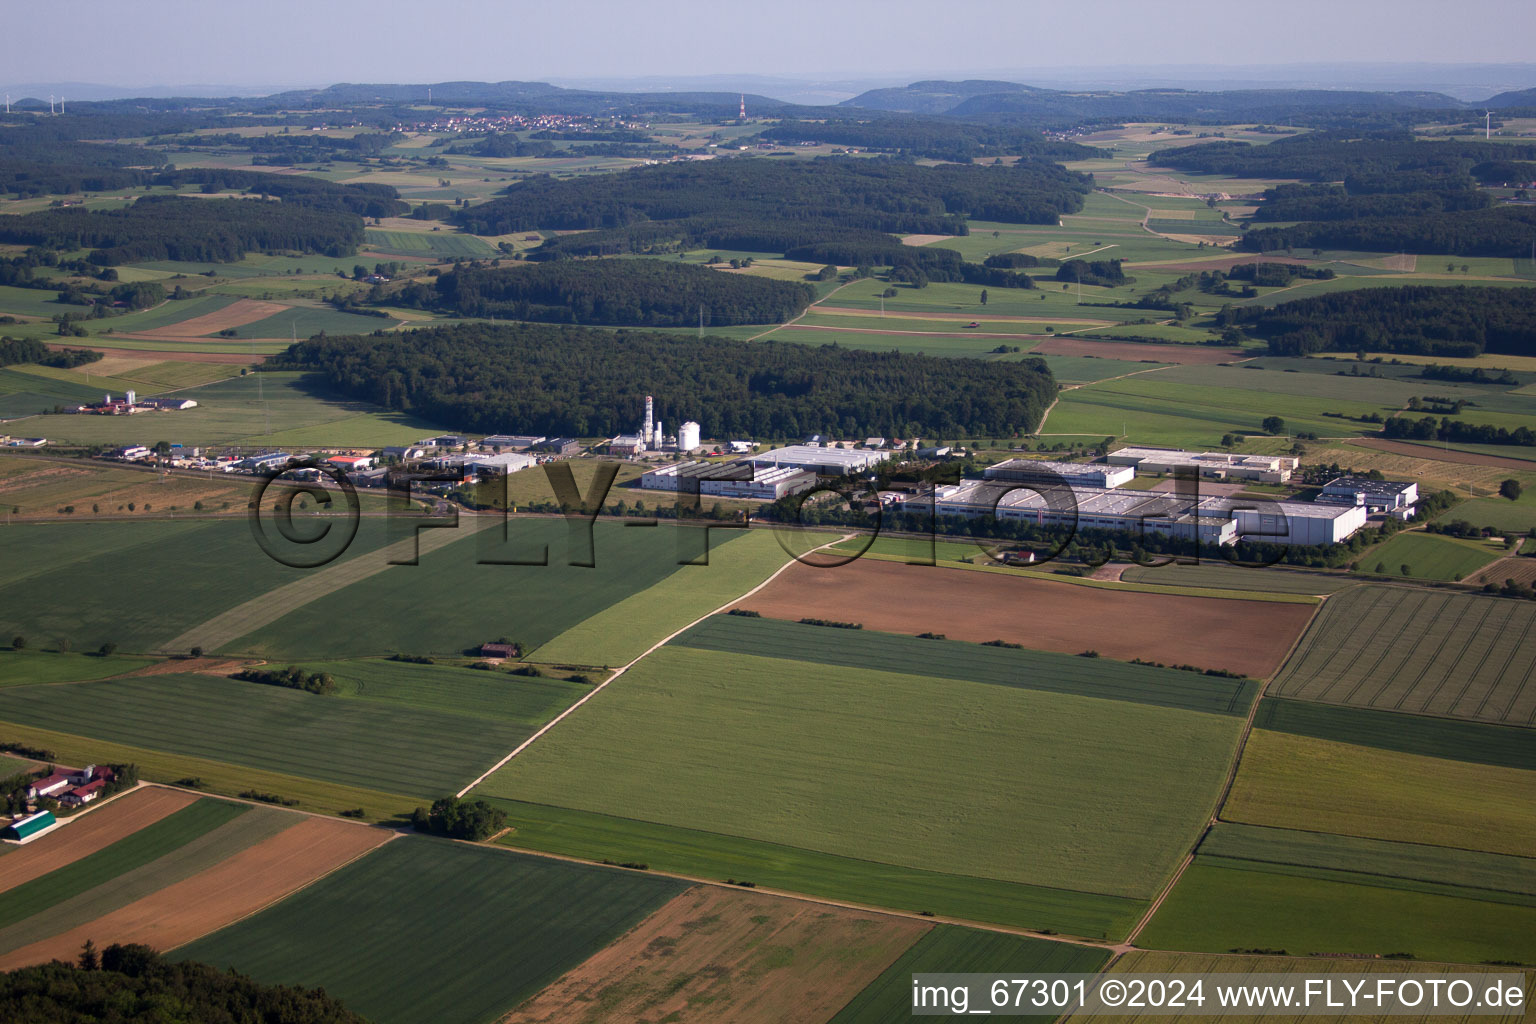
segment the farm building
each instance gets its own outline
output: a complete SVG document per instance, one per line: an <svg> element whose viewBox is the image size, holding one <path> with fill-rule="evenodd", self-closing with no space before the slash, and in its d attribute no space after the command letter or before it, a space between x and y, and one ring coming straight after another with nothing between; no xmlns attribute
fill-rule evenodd
<svg viewBox="0 0 1536 1024"><path fill-rule="evenodd" d="M160 411L182 411L197 407L197 401L189 398L164 397L160 398L145 398L138 403L139 407Z"/></svg>
<svg viewBox="0 0 1536 1024"><path fill-rule="evenodd" d="M1011 459L986 468L983 472L984 479L1010 483L1035 483L1064 481L1070 485L1085 485L1103 488L1119 487L1133 479L1136 471L1132 466L1076 463L1025 459Z"/></svg>
<svg viewBox="0 0 1536 1024"><path fill-rule="evenodd" d="M0 838L20 842L25 842L40 835L57 825L58 821L50 811L44 810L31 815L15 819L0 833Z"/></svg>
<svg viewBox="0 0 1536 1024"><path fill-rule="evenodd" d="M60 804L71 807L78 807L94 801L103 795L103 791L107 785L109 780L105 778L99 778L74 788L60 797Z"/></svg>
<svg viewBox="0 0 1536 1024"><path fill-rule="evenodd" d="M535 435L502 435L498 434L482 438L478 445L484 448L497 448L521 451L532 447L545 441L546 437Z"/></svg>
<svg viewBox="0 0 1536 1024"><path fill-rule="evenodd" d="M29 799L34 800L44 797L53 797L63 792L75 784L74 773L67 770L55 770L53 773L35 781L28 787L27 794Z"/></svg>
<svg viewBox="0 0 1536 1024"><path fill-rule="evenodd" d="M46 438L8 438L6 441L6 447L18 447L39 448L45 446L47 442Z"/></svg>
<svg viewBox="0 0 1536 1024"><path fill-rule="evenodd" d="M479 648L480 657L505 659L518 657L520 653L519 647L515 644L501 643L486 643Z"/></svg>
<svg viewBox="0 0 1536 1024"><path fill-rule="evenodd" d="M1413 507L1418 501L1418 486L1416 482L1373 480L1364 476L1347 475L1333 479L1324 485L1317 499L1321 502L1364 506L1372 512L1395 512Z"/></svg>
<svg viewBox="0 0 1536 1024"><path fill-rule="evenodd" d="M1139 474L1168 474L1180 469L1194 469L1201 478L1216 480L1248 480L1271 483L1286 483L1299 464L1299 458L1288 456L1251 455L1215 452L1194 452L1172 449L1137 447L1125 447L1109 454L1106 459L1109 465L1134 467Z"/></svg>
<svg viewBox="0 0 1536 1024"><path fill-rule="evenodd" d="M689 461L651 469L639 479L641 488L671 491L689 491L696 485L700 495L770 501L809 490L816 485L816 474L810 471L788 467L757 469L749 462L715 463Z"/></svg>
<svg viewBox="0 0 1536 1024"><path fill-rule="evenodd" d="M787 468L805 470L824 476L841 476L868 470L889 457L889 453L882 451L839 449L804 444L775 449L749 457L751 464L758 469Z"/></svg>

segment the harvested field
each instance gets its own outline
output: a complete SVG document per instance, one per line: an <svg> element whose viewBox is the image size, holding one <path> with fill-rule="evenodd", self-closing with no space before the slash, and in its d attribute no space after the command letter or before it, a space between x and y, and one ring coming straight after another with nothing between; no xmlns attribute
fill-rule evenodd
<svg viewBox="0 0 1536 1024"><path fill-rule="evenodd" d="M157 361L140 355L121 355L105 357L95 362L72 368L71 372L80 374L83 378L87 376L114 376L121 372L127 372L140 369Z"/></svg>
<svg viewBox="0 0 1536 1024"><path fill-rule="evenodd" d="M1117 321L1096 318L1076 317L1028 316L1011 316L980 312L974 313L954 313L930 311L904 311L899 314L902 319L926 319L946 321L964 321L1057 324L1072 324L1098 326L1113 326ZM865 308L818 305L810 307L816 314L845 315L868 317L872 315L872 310Z"/></svg>
<svg viewBox="0 0 1536 1024"><path fill-rule="evenodd" d="M286 311L289 307L273 302L250 299L240 299L219 310L162 327L123 335L132 338L146 340L185 340L213 335L222 330L231 329L261 320Z"/></svg>
<svg viewBox="0 0 1536 1024"><path fill-rule="evenodd" d="M1286 264L1297 266L1312 266L1313 264L1294 258L1254 254L1246 254L1220 258L1177 261L1152 260L1129 263L1126 265L1166 271L1177 271L1183 273L1213 270L1228 271L1235 265L1258 262ZM1160 213L1159 218L1164 217L1167 213Z"/></svg>
<svg viewBox="0 0 1536 1024"><path fill-rule="evenodd" d="M4 892L83 858L191 804L199 798L194 794L156 787L142 787L82 815L48 834L20 847L0 861L0 892Z"/></svg>
<svg viewBox="0 0 1536 1024"><path fill-rule="evenodd" d="M1497 560L1463 581L1469 584L1479 586L1491 583L1502 586L1507 580L1514 580L1517 584L1536 585L1536 558L1526 557L1510 557Z"/></svg>
<svg viewBox="0 0 1536 1024"><path fill-rule="evenodd" d="M326 818L296 816L296 823L264 841L248 847L217 865L87 923L0 956L0 971L58 958L69 960L88 938L102 946L112 942L146 944L160 950L172 948L247 917L395 837L393 832Z"/></svg>
<svg viewBox="0 0 1536 1024"><path fill-rule="evenodd" d="M1381 438L1362 438L1353 440L1351 444L1375 449L1380 451L1436 461L1530 472L1534 467L1530 461L1451 449Z"/></svg>
<svg viewBox="0 0 1536 1024"><path fill-rule="evenodd" d="M903 244L911 246L924 246L949 240L956 236L937 234L914 234L902 237Z"/></svg>
<svg viewBox="0 0 1536 1024"><path fill-rule="evenodd" d="M1271 676L1313 613L1311 606L1111 591L1020 577L862 559L831 570L795 564L743 605L768 617L795 620L807 617L859 622L869 629L910 634L935 631L954 639L982 642L1000 639L1038 649L1077 654L1089 649L1119 660L1141 659L1234 671L1257 678Z"/></svg>
<svg viewBox="0 0 1536 1024"><path fill-rule="evenodd" d="M923 922L701 885L674 898L628 933L519 1007L501 1024L593 1024L613 1020L664 1020L678 1024L727 1020L741 1024L822 1024L874 980L930 927Z"/></svg>
<svg viewBox="0 0 1536 1024"><path fill-rule="evenodd" d="M1093 356L1132 361L1149 360L1166 363L1189 364L1216 364L1244 358L1248 355L1241 349L1219 348L1200 345L1163 345L1151 343L1102 341L1068 336L1054 336L1040 343L1030 351L1033 355Z"/></svg>
<svg viewBox="0 0 1536 1024"><path fill-rule="evenodd" d="M1536 609L1527 602L1397 587L1370 586L1350 590L1331 597L1274 684L1273 696L1522 726L1536 725Z"/></svg>

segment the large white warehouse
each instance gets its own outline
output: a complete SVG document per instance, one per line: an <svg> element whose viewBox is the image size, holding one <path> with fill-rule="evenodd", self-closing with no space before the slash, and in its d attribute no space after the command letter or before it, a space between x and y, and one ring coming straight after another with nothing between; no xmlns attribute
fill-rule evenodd
<svg viewBox="0 0 1536 1024"><path fill-rule="evenodd" d="M751 463L759 469L785 467L810 471L823 476L843 476L870 469L890 456L889 451L860 450L824 447L813 445L793 445L750 456Z"/></svg>
<svg viewBox="0 0 1536 1024"><path fill-rule="evenodd" d="M758 469L748 462L716 463L689 461L654 468L641 476L640 487L648 489L674 491L686 488L688 481L696 481L700 495L770 501L809 490L816 485L817 477L814 472L788 467Z"/></svg>
<svg viewBox="0 0 1536 1024"><path fill-rule="evenodd" d="M983 469L984 479L1014 483L1032 483L1064 481L1071 485L1085 485L1104 488L1119 487L1131 481L1137 471L1131 466L1065 462L1029 459L1010 459Z"/></svg>
<svg viewBox="0 0 1536 1024"><path fill-rule="evenodd" d="M1292 456L1253 455L1218 452L1195 452L1172 449L1137 447L1124 447L1109 454L1105 460L1112 466L1131 466L1143 474L1167 474L1179 469L1194 469L1201 478L1217 480L1250 480L1273 483L1286 483L1299 464L1299 459Z"/></svg>

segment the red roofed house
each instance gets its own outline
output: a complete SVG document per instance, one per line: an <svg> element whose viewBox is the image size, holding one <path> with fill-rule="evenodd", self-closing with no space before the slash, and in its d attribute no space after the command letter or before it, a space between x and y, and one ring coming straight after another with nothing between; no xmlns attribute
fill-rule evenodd
<svg viewBox="0 0 1536 1024"><path fill-rule="evenodd" d="M27 793L28 799L35 800L42 797L55 796L68 788L75 783L75 773L68 771L55 770L52 774L36 781L29 786Z"/></svg>
<svg viewBox="0 0 1536 1024"><path fill-rule="evenodd" d="M98 798L109 781L103 778L99 778L75 788L60 798L60 803L69 806L81 806Z"/></svg>

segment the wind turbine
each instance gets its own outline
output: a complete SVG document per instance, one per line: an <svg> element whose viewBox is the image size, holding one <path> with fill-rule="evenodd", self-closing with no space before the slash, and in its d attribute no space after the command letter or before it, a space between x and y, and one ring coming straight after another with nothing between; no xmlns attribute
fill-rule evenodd
<svg viewBox="0 0 1536 1024"><path fill-rule="evenodd" d="M8 92L5 95L5 102L6 114L11 114L10 105L10 98Z"/></svg>
<svg viewBox="0 0 1536 1024"><path fill-rule="evenodd" d="M1485 110L1485 140L1491 140L1491 111Z"/></svg>
<svg viewBox="0 0 1536 1024"><path fill-rule="evenodd" d="M50 94L50 114L55 114L55 99L53 94Z"/></svg>

